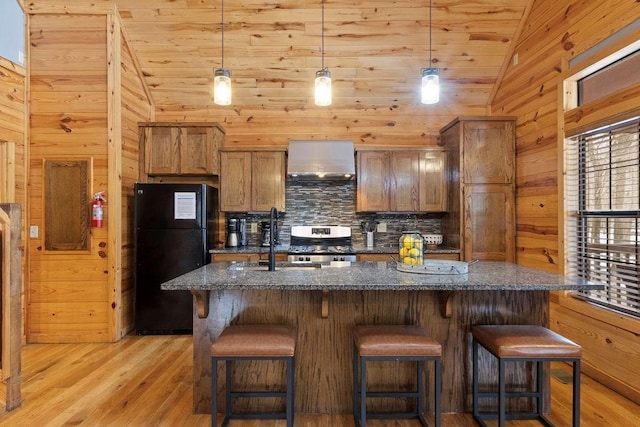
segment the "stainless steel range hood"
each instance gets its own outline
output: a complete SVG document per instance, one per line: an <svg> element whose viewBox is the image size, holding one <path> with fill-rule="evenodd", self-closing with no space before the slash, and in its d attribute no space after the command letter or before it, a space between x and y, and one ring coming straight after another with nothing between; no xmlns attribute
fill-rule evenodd
<svg viewBox="0 0 640 427"><path fill-rule="evenodd" d="M354 144L352 140L289 140L287 174L290 179L303 181L320 180L347 180L352 178L355 173Z"/></svg>

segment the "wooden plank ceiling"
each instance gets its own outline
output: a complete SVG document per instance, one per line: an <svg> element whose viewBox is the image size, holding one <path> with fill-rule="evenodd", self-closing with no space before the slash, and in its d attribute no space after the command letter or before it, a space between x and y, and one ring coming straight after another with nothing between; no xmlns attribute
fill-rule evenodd
<svg viewBox="0 0 640 427"><path fill-rule="evenodd" d="M313 78L322 65L322 0L227 0L224 4L224 49L222 53L221 20L221 0L115 0L133 51L139 61L157 107L169 109L201 108L212 104L212 70L221 66L221 57L224 52L224 65L232 74L234 108L299 109L313 103ZM333 77L333 108L361 109L393 104L419 105L420 69L429 66L429 0L325 0L325 63ZM432 65L441 69L442 97L462 112L487 106L502 68L511 60L511 44L533 0L432 0Z"/></svg>

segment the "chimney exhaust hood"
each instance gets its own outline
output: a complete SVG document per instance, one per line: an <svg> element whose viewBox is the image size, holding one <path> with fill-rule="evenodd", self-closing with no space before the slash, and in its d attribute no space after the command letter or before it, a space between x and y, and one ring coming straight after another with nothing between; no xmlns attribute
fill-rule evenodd
<svg viewBox="0 0 640 427"><path fill-rule="evenodd" d="M290 179L301 181L328 180L347 180L352 178L355 173L354 145L352 140L289 140L287 174Z"/></svg>

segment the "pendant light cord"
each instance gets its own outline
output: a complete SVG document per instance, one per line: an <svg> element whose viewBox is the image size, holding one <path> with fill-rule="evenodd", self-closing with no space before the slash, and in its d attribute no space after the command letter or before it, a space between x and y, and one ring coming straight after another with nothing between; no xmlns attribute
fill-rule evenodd
<svg viewBox="0 0 640 427"><path fill-rule="evenodd" d="M430 0L429 3L429 68L433 67L432 66L432 0Z"/></svg>
<svg viewBox="0 0 640 427"><path fill-rule="evenodd" d="M322 0L322 47L321 51L322 63L322 67L323 71L325 69L324 60L324 53L325 49L324 40L324 36L325 16L325 7L324 9L325 0Z"/></svg>
<svg viewBox="0 0 640 427"><path fill-rule="evenodd" d="M221 68L224 69L224 0L222 0L221 3Z"/></svg>

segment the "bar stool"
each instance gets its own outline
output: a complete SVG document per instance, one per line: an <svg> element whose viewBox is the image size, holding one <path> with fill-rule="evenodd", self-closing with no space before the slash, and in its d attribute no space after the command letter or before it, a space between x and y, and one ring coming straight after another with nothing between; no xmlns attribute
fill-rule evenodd
<svg viewBox="0 0 640 427"><path fill-rule="evenodd" d="M441 359L442 349L440 343L429 337L423 329L416 326L394 325L361 325L352 328L353 344L353 412L356 426L365 427L367 418L378 419L417 418L423 427L428 425L424 417L424 362L434 361L434 385L435 426L440 427ZM415 392L367 392L366 369L366 363L372 361L417 361L416 377L417 385ZM417 398L416 410L412 412L387 412L381 413L367 412L366 399L381 397L408 398Z"/></svg>
<svg viewBox="0 0 640 427"><path fill-rule="evenodd" d="M288 427L293 427L294 409L294 358L296 339L296 332L294 328L288 326L270 325L244 325L227 327L211 346L212 366L212 392L211 396L212 404L212 417L211 426L217 427L217 414L218 410L217 401L217 361L225 361L226 376L225 393L225 415L221 426L227 426L230 419L279 419L286 418ZM232 362L241 360L286 360L286 391L268 391L236 392L232 391ZM264 412L242 413L232 412L232 399L252 397L278 397L286 399L286 412Z"/></svg>
<svg viewBox="0 0 640 427"><path fill-rule="evenodd" d="M484 419L499 419L499 427L504 427L506 419L538 419L543 425L554 426L543 413L542 402L545 390L545 385L543 381L543 362L560 361L573 362L573 426L578 427L580 423L580 367L582 352L582 348L578 345L562 336L542 326L524 325L482 325L472 327L473 349L473 416L481 426L486 426ZM505 376L505 363L512 362L536 362L536 384L534 391L512 392L506 391ZM498 359L499 370L498 377L498 392L480 392L478 377L478 349L480 345ZM506 398L512 397L526 397L535 399L536 412L524 413L506 413ZM498 397L498 413L479 412L478 403L479 398L495 398Z"/></svg>

